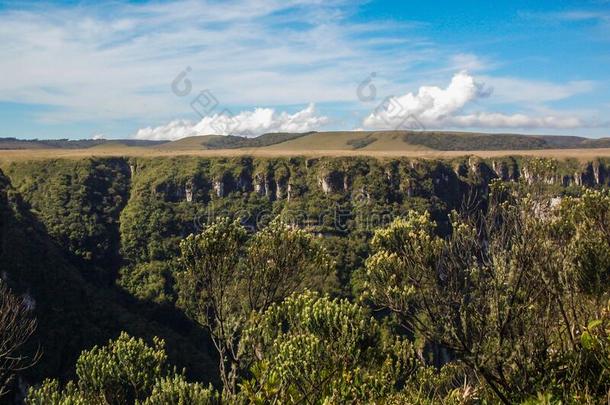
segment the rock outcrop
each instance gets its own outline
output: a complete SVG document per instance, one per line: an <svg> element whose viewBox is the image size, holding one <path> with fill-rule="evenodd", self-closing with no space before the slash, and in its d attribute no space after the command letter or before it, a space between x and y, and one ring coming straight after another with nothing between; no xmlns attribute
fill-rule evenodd
<svg viewBox="0 0 610 405"><path fill-rule="evenodd" d="M186 183L185 188L185 198L187 202L192 202L193 200L193 191L194 185L192 180L190 180Z"/></svg>
<svg viewBox="0 0 610 405"><path fill-rule="evenodd" d="M275 196L277 200L281 200L287 198L288 194L288 178L283 177L281 178L276 179L275 183L276 189Z"/></svg>
<svg viewBox="0 0 610 405"><path fill-rule="evenodd" d="M267 196L267 192L268 190L267 185L266 178L265 174L261 173L257 173L254 177L254 191L260 196Z"/></svg>
<svg viewBox="0 0 610 405"><path fill-rule="evenodd" d="M333 193L337 193L345 190L344 174L336 170L330 170L325 174L319 177L318 181L322 189L325 194Z"/></svg>
<svg viewBox="0 0 610 405"><path fill-rule="evenodd" d="M224 182L222 178L216 178L212 183L212 187L216 196L220 198L224 197L225 195L225 186Z"/></svg>

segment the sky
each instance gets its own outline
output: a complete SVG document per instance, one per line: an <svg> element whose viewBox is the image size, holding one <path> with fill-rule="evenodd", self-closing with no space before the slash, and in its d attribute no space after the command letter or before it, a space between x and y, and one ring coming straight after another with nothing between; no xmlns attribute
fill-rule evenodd
<svg viewBox="0 0 610 405"><path fill-rule="evenodd" d="M406 1L310 0L146 1L71 1L53 2L0 0L0 137L35 138L103 138L176 139L190 135L223 134L254 136L268 132L299 132L327 130L379 130L406 129L574 135L596 137L610 136L610 0L550 1Z"/></svg>

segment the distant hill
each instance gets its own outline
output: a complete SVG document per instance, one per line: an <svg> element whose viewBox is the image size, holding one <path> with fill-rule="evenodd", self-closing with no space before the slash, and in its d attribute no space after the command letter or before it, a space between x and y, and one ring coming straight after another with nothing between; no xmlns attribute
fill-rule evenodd
<svg viewBox="0 0 610 405"><path fill-rule="evenodd" d="M267 149L280 150L302 151L317 150L373 150L377 151L382 150L407 150L411 151L418 150L426 150L431 148L425 145L412 144L404 140L405 131L339 131L335 132L316 132L294 139L272 145Z"/></svg>
<svg viewBox="0 0 610 405"><path fill-rule="evenodd" d="M255 138L232 136L209 135L186 138L160 145L159 149L172 150L261 148L271 150L284 150L296 152L302 151L323 150L333 151L338 150L389 151L418 151L422 150L455 151L565 149L596 148L610 148L610 138L594 139L572 136L503 134L433 131L420 132L416 131L331 131L326 132L292 133L268 133Z"/></svg>
<svg viewBox="0 0 610 405"><path fill-rule="evenodd" d="M432 150L443 151L522 150L553 149L605 148L610 147L610 138L594 139L570 136L503 134L493 134L464 132L428 131L424 132L416 131L347 131L345 132L317 132L292 140L271 145L268 149L283 150L343 150L398 151Z"/></svg>
<svg viewBox="0 0 610 405"><path fill-rule="evenodd" d="M460 132L408 132L403 135L403 141L409 144L425 146L433 150L453 151L462 150L466 151L475 150L522 150L545 149L563 149L582 148L585 141L594 141L588 138L569 136L541 136L529 135L507 134L464 133ZM596 147L592 143L590 147Z"/></svg>
<svg viewBox="0 0 610 405"><path fill-rule="evenodd" d="M0 150L38 149L86 149L101 146L108 145L128 147L145 147L167 143L168 141L139 140L131 139L119 140L93 139L71 140L67 139L47 140L34 139L24 140L11 137L9 138L0 138Z"/></svg>
<svg viewBox="0 0 610 405"><path fill-rule="evenodd" d="M221 149L253 148L264 147L285 142L313 134L311 131L306 133L268 133L252 138L229 135L208 135L188 137L164 144L159 146L160 149L169 150L181 150L208 149L212 150Z"/></svg>
<svg viewBox="0 0 610 405"><path fill-rule="evenodd" d="M261 148L265 150L298 152L317 151L389 151L393 152L432 151L484 151L610 148L610 138L595 139L573 136L505 134L439 131L330 131L328 132L282 133L267 133L253 138L230 135L207 135L188 137L174 141L122 140L69 140L65 139L53 140L22 140L14 138L0 138L0 150L39 149L98 149L145 148L161 151L183 151Z"/></svg>

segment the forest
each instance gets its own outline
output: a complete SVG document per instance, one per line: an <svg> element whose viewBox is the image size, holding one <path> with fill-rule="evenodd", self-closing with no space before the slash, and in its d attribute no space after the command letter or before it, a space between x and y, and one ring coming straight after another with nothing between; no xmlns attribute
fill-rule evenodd
<svg viewBox="0 0 610 405"><path fill-rule="evenodd" d="M587 161L516 157L435 159L319 158L187 157L84 158L4 162L0 163L0 402L36 404L546 404L607 404L610 396L610 160Z"/></svg>

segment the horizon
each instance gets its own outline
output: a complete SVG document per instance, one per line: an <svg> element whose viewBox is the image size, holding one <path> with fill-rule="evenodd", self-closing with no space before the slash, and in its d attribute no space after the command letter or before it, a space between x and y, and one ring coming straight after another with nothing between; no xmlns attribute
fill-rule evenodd
<svg viewBox="0 0 610 405"><path fill-rule="evenodd" d="M504 2L491 5L481 1L434 4L396 4L386 1L314 1L236 0L228 2L172 1L113 2L65 1L54 2L0 1L0 120L0 136L21 139L175 139L208 133L251 137L271 132L310 132L401 129L533 135L565 135L598 138L610 136L610 58L610 10L608 1Z"/></svg>
<svg viewBox="0 0 610 405"><path fill-rule="evenodd" d="M535 134L500 132L452 131L448 130L402 130L398 129L382 130L362 130L360 129L347 131L343 130L339 130L295 132L294 134L304 135L315 134L352 133L357 133L370 134L398 132L427 133L441 133L444 135L475 135L498 136L510 136L555 137L576 138L596 140L610 139L610 136L591 137L571 135L548 134ZM252 139L273 134L292 134L289 132L266 132L252 136L229 134L202 134L173 139L140 139L132 137L118 138L95 137L85 138L32 138L0 137L0 141L7 140L13 140L27 142L35 142L72 141L76 142L81 141L98 141L102 142L123 141L137 141L166 143L183 140L189 138L221 137L226 136L248 139Z"/></svg>

